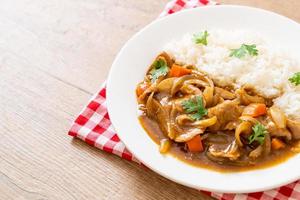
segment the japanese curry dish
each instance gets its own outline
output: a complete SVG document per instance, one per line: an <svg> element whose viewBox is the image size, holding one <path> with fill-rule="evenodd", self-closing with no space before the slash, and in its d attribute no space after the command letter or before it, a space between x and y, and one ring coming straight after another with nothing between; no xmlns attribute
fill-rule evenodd
<svg viewBox="0 0 300 200"><path fill-rule="evenodd" d="M243 82L237 78L226 79L227 75L222 73L222 68L215 70L210 70L213 66L207 61L189 61L190 54L183 57L178 56L181 43L177 43L177 50L166 50L156 57L146 73L143 80L136 87L137 100L141 114L139 118L141 125L148 134L158 145L158 150L163 154L169 153L181 160L192 165L218 171L243 171L269 167L285 161L300 152L300 122L297 111L288 110L286 103L290 101L287 96L291 93L298 93L297 87L300 82L300 72L290 72L289 77L278 84L288 84L290 88L282 87L275 92L270 85L265 86L263 82L257 81L257 86L243 77ZM256 62L260 52L258 45L248 44L242 44L236 48L228 48L228 60L223 61L228 63L230 59L243 60L252 59L251 63ZM202 51L201 56L196 51L197 57L206 58L210 33L205 32L191 36L191 44ZM267 82L272 79L272 75L264 74L261 78ZM239 77L251 74L254 67L246 72L237 74ZM295 98L297 105L292 107L296 109L300 103L299 99ZM175 48L174 45L168 48ZM269 63L265 63L268 68Z"/></svg>

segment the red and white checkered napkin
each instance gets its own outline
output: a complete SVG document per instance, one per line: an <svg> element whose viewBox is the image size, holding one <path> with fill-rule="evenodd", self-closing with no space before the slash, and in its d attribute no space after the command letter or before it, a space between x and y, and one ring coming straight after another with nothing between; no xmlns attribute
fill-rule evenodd
<svg viewBox="0 0 300 200"><path fill-rule="evenodd" d="M104 85L98 94L94 95L88 104L74 122L69 132L69 135L79 138L89 144L103 150L117 155L131 161L139 162L126 148L123 142L119 138L112 125L106 107L106 89ZM300 200L300 180L290 184L273 190L262 192L243 194L229 194L215 193L204 191L203 192L213 197L224 200L237 200L241 199L250 200L260 199L265 200L272 200L295 199ZM167 4L160 17L185 9L208 5L216 5L216 3L208 0L174 0Z"/></svg>

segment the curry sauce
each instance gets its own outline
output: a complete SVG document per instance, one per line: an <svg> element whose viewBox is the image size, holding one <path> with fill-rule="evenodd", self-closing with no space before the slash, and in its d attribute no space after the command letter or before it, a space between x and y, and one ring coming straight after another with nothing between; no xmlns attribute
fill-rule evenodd
<svg viewBox="0 0 300 200"><path fill-rule="evenodd" d="M136 91L139 108L143 113L139 119L143 127L149 135L158 145L160 153L170 153L177 158L192 165L223 172L252 170L269 167L285 161L292 156L299 152L300 144L300 122L287 117L284 112L273 104L273 99L261 96L251 85L244 85L238 88L233 86L219 86L204 72L191 65L176 62L167 53L163 52L152 63L142 82L138 84Z"/></svg>
<svg viewBox="0 0 300 200"><path fill-rule="evenodd" d="M180 145L172 144L172 147L169 152L171 155L181 161L194 166L216 171L221 172L231 172L246 171L256 169L261 169L271 167L275 165L279 164L287 160L291 157L297 154L295 151L291 151L294 145L292 145L282 150L277 151L265 158L260 160L256 163L252 165L247 166L243 166L227 165L217 163L212 161L205 156L205 152L199 153L191 153L185 150L184 146ZM158 145L160 144L160 140L166 138L156 122L145 115L141 115L139 118L140 123L144 129L153 141Z"/></svg>

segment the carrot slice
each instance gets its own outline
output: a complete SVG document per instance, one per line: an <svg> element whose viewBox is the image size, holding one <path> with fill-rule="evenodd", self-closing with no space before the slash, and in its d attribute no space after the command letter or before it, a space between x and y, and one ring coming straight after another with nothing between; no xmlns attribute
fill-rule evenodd
<svg viewBox="0 0 300 200"><path fill-rule="evenodd" d="M279 139L277 138L273 138L271 144L272 149L277 150L285 147L286 146L284 142L283 142Z"/></svg>
<svg viewBox="0 0 300 200"><path fill-rule="evenodd" d="M244 116L247 115L245 116L258 117L264 115L267 113L267 109L265 104L261 103L252 103L245 107L242 115Z"/></svg>
<svg viewBox="0 0 300 200"><path fill-rule="evenodd" d="M201 139L200 135L198 135L196 136L187 142L186 143L188 147L189 151L194 152L194 153L197 152L202 152L204 150Z"/></svg>
<svg viewBox="0 0 300 200"><path fill-rule="evenodd" d="M138 97L142 94L143 94L146 89L149 88L149 84L145 83L147 82L143 82L139 84L138 85L136 89L136 93Z"/></svg>
<svg viewBox="0 0 300 200"><path fill-rule="evenodd" d="M193 70L185 68L181 66L174 64L173 64L171 69L170 72L170 76L173 77L179 77L184 75L191 74L191 71Z"/></svg>

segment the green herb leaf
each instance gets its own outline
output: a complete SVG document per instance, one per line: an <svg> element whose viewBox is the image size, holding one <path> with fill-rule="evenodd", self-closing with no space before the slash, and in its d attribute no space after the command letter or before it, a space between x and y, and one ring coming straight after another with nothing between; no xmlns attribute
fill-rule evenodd
<svg viewBox="0 0 300 200"><path fill-rule="evenodd" d="M156 60L153 64L153 69L150 71L151 77L152 82L155 82L160 76L164 76L168 73L169 69L165 60L161 59Z"/></svg>
<svg viewBox="0 0 300 200"><path fill-rule="evenodd" d="M208 44L207 42L207 38L209 35L207 31L205 31L200 33L194 34L192 39L194 43L199 44L207 45Z"/></svg>
<svg viewBox="0 0 300 200"><path fill-rule="evenodd" d="M295 73L291 78L287 79L296 86L298 86L300 83L300 72Z"/></svg>
<svg viewBox="0 0 300 200"><path fill-rule="evenodd" d="M261 124L260 123L256 124L253 128L252 126L253 133L248 137L249 143L250 144L255 141L257 141L261 144L263 144L265 139L265 136L268 132L264 126Z"/></svg>
<svg viewBox="0 0 300 200"><path fill-rule="evenodd" d="M203 100L202 97L198 96L195 97L195 98L188 100L182 102L182 105L184 109L187 113L191 114L190 117L194 120L199 120L205 115L208 113L203 104Z"/></svg>
<svg viewBox="0 0 300 200"><path fill-rule="evenodd" d="M251 56L257 56L258 54L258 50L256 49L256 45L253 44L253 45L242 44L240 48L236 49L232 49L230 55L230 57L234 57L233 56L238 58L242 58L243 57L247 55L245 54L249 54Z"/></svg>

